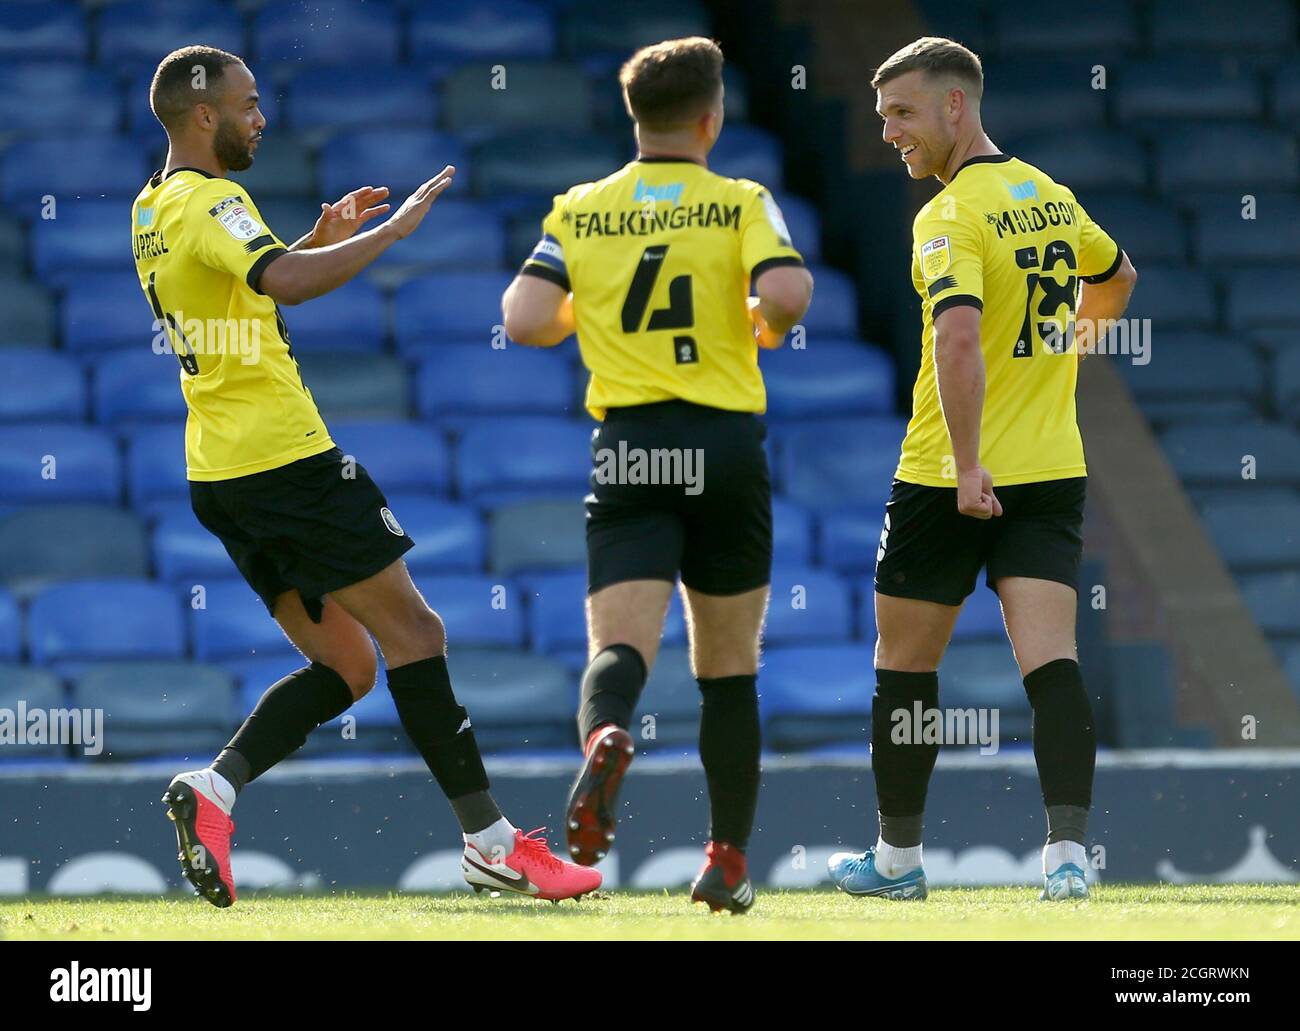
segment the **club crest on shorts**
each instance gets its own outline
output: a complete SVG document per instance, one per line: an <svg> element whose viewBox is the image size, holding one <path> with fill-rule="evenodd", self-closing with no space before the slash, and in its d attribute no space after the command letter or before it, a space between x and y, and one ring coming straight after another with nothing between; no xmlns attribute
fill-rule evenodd
<svg viewBox="0 0 1300 1031"><path fill-rule="evenodd" d="M404 532L400 525L391 511L388 507L382 507L380 513L383 521L387 529L393 534L397 536L405 536Z"/></svg>

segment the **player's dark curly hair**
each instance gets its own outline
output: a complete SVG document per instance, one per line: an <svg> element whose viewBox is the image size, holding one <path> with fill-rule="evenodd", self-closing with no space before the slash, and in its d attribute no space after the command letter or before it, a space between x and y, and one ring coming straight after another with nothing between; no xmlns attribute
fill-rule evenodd
<svg viewBox="0 0 1300 1031"><path fill-rule="evenodd" d="M702 37L689 37L661 42L638 50L621 68L619 77L628 111L640 126L652 132L667 132L684 127L714 104L722 87L723 53L715 41Z"/></svg>
<svg viewBox="0 0 1300 1031"><path fill-rule="evenodd" d="M150 103L152 111L165 128L169 130L178 125L195 104L213 99L228 66L243 62L239 56L217 48L204 45L192 45L174 51L166 56L157 67L150 88Z"/></svg>
<svg viewBox="0 0 1300 1031"><path fill-rule="evenodd" d="M922 37L891 55L876 71L870 85L877 89L885 83L913 70L923 70L932 76L948 76L959 80L974 98L981 98L983 89L983 75L981 61L975 53L958 42L943 37Z"/></svg>

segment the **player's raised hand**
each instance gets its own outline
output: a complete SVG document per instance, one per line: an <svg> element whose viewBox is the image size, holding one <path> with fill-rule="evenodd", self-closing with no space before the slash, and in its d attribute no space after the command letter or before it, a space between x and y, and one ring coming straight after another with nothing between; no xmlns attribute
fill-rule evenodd
<svg viewBox="0 0 1300 1031"><path fill-rule="evenodd" d="M321 203L322 211L309 237L308 247L320 247L338 243L353 236L363 224L389 211L389 205L382 202L387 198L389 191L387 187L374 187L366 186L352 191L333 204Z"/></svg>
<svg viewBox="0 0 1300 1031"><path fill-rule="evenodd" d="M451 183L455 174L455 167L447 165L437 175L424 183L406 199L387 224L393 227L400 239L406 237L418 227L434 201Z"/></svg>
<svg viewBox="0 0 1300 1031"><path fill-rule="evenodd" d="M979 519L989 519L1003 514L1003 509L993 490L991 473L981 465L958 474L957 499L958 510L960 514Z"/></svg>

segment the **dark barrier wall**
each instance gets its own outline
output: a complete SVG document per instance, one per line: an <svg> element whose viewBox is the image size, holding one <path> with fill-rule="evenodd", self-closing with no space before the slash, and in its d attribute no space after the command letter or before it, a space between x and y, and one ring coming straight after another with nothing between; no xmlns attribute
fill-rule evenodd
<svg viewBox="0 0 1300 1031"><path fill-rule="evenodd" d="M1090 848L1100 881L1300 881L1300 753L1162 752L1131 759L1104 758L1098 772ZM277 769L247 789L237 808L236 874L245 890L260 886L313 889L387 887L432 891L460 887L458 835L450 812L423 767L404 762L350 765L299 763ZM173 770L156 765L43 773L32 769L0 771L0 893L130 891L152 893L178 889L174 837L158 800ZM1044 820L1031 757L946 757L934 777L927 820L926 868L934 883L1030 883L1038 880ZM773 761L767 765L750 866L757 882L799 887L824 882L825 856L846 845L858 850L875 841L872 781L860 763ZM703 777L694 761L640 760L626 783L616 852L604 866L610 886L658 887L684 884L698 868L707 822ZM510 818L525 830L546 824L554 847L563 847L560 815L573 765L548 762L493 764L494 791Z"/></svg>

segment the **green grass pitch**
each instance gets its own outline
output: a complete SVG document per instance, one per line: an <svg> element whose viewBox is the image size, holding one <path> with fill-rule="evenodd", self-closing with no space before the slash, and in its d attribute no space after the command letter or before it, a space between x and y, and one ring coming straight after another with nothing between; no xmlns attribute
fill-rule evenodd
<svg viewBox="0 0 1300 1031"><path fill-rule="evenodd" d="M1149 886L1099 885L1088 901L1050 904L1037 902L1037 891L1026 888L936 889L925 903L857 899L827 891L765 891L747 916L712 915L702 906L692 906L681 891L649 893L617 890L557 905L517 898L446 894L253 895L222 911L190 897L0 900L0 937L7 939L526 939L1096 939L1300 939L1300 886L1225 885Z"/></svg>

